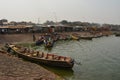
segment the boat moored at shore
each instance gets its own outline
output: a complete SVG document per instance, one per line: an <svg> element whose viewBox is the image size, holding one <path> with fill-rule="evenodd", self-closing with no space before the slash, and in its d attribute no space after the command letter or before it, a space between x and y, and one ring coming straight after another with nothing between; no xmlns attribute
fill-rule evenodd
<svg viewBox="0 0 120 80"><path fill-rule="evenodd" d="M120 33L115 33L116 38L117 37L120 37Z"/></svg>
<svg viewBox="0 0 120 80"><path fill-rule="evenodd" d="M38 51L30 50L29 49L24 47L18 46L12 44L8 44L4 46L8 48L7 49L8 52L12 51L13 52L19 57L29 61L38 63L47 65L52 66L66 68L72 68L74 64L74 59L73 59L69 57L60 56L53 54L46 53Z"/></svg>

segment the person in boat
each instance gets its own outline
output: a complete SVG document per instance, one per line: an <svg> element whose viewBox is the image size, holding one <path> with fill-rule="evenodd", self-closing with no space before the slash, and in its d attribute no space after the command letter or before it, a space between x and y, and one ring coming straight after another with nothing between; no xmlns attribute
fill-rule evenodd
<svg viewBox="0 0 120 80"><path fill-rule="evenodd" d="M36 45L40 45L44 42L44 38L41 34L41 36L39 36L37 42L36 40Z"/></svg>
<svg viewBox="0 0 120 80"><path fill-rule="evenodd" d="M7 52L10 53L11 51L11 47L8 47Z"/></svg>
<svg viewBox="0 0 120 80"><path fill-rule="evenodd" d="M47 44L48 43L46 39L44 39L44 43Z"/></svg>
<svg viewBox="0 0 120 80"><path fill-rule="evenodd" d="M40 39L43 37L39 36L38 40L42 40Z"/></svg>
<svg viewBox="0 0 120 80"><path fill-rule="evenodd" d="M19 49L15 47L17 46L13 45L10 45L7 50L8 53L10 53L13 47L14 51L15 50ZM7 43L6 46L8 45ZM11 52L11 54L12 54L12 53Z"/></svg>

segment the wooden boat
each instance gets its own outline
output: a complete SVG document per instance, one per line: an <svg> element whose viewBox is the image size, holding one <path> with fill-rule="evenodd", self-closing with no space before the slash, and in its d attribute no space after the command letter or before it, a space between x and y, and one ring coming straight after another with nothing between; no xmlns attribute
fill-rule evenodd
<svg viewBox="0 0 120 80"><path fill-rule="evenodd" d="M39 45L43 44L43 40L37 40L39 41L35 41L37 42L34 44Z"/></svg>
<svg viewBox="0 0 120 80"><path fill-rule="evenodd" d="M60 35L59 38L59 40L67 40L67 36L65 35Z"/></svg>
<svg viewBox="0 0 120 80"><path fill-rule="evenodd" d="M74 59L73 59L69 57L60 56L53 54L44 53L39 51L36 51L32 50L32 51L27 48L19 46L18 46L11 44L7 44L6 46L8 50L7 51L9 50L9 52L12 51L13 52L19 57L29 61L38 63L47 65L52 66L59 67L68 68L72 68L74 64Z"/></svg>
<svg viewBox="0 0 120 80"><path fill-rule="evenodd" d="M80 38L76 36L72 35L71 34L71 38L74 40L79 40Z"/></svg>
<svg viewBox="0 0 120 80"><path fill-rule="evenodd" d="M115 36L119 37L120 35L120 33L115 33Z"/></svg>
<svg viewBox="0 0 120 80"><path fill-rule="evenodd" d="M71 40L72 39L70 35L68 35L66 36L67 40Z"/></svg>
<svg viewBox="0 0 120 80"><path fill-rule="evenodd" d="M51 35L45 35L44 38L44 45L46 48L53 47L54 41L54 40Z"/></svg>
<svg viewBox="0 0 120 80"><path fill-rule="evenodd" d="M102 37L102 35L94 35L93 38L98 38Z"/></svg>
<svg viewBox="0 0 120 80"><path fill-rule="evenodd" d="M80 39L91 40L92 40L93 37L91 36L80 36Z"/></svg>
<svg viewBox="0 0 120 80"><path fill-rule="evenodd" d="M120 36L120 34L115 34L115 36Z"/></svg>
<svg viewBox="0 0 120 80"><path fill-rule="evenodd" d="M45 42L44 45L47 49L48 48L53 47L53 43L54 45L53 41L47 41L49 42Z"/></svg>

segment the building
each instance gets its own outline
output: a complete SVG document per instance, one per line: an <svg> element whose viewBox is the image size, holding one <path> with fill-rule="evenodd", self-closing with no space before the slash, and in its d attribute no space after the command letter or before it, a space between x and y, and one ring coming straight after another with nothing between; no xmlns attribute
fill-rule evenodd
<svg viewBox="0 0 120 80"><path fill-rule="evenodd" d="M25 33L32 32L33 28L33 26L29 25L19 25L15 26L0 26L0 33Z"/></svg>
<svg viewBox="0 0 120 80"><path fill-rule="evenodd" d="M0 22L0 26L7 26L8 24L8 20L6 19L1 19Z"/></svg>

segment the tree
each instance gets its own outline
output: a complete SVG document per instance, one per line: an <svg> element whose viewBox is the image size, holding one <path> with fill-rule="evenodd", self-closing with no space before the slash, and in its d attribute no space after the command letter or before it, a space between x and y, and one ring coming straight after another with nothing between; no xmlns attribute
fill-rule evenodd
<svg viewBox="0 0 120 80"><path fill-rule="evenodd" d="M48 20L43 24L47 25L51 25L56 24L52 21L48 21Z"/></svg>
<svg viewBox="0 0 120 80"><path fill-rule="evenodd" d="M62 20L60 23L64 25L64 24L68 24L69 22L66 20Z"/></svg>

